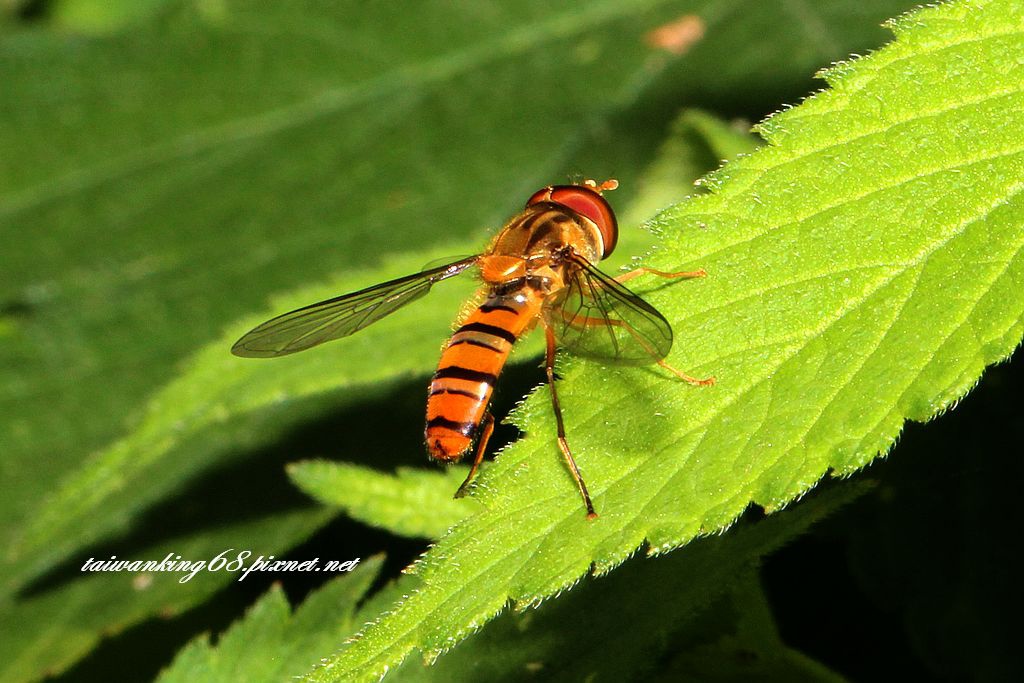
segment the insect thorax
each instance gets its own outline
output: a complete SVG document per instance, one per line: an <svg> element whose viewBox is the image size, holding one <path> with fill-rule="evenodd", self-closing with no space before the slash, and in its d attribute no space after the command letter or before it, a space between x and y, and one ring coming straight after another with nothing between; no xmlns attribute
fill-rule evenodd
<svg viewBox="0 0 1024 683"><path fill-rule="evenodd" d="M554 203L542 202L529 207L510 221L496 237L489 251L491 255L518 257L528 262L527 270L533 270L548 265L557 266L566 248L570 247L579 255L592 262L597 262L602 258L600 235L595 225L589 220Z"/></svg>

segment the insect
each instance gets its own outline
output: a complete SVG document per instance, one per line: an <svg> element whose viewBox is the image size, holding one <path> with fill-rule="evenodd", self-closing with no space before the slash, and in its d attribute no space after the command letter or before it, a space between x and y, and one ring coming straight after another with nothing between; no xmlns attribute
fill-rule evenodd
<svg viewBox="0 0 1024 683"><path fill-rule="evenodd" d="M456 462L475 449L469 474L455 495L464 496L483 458L495 423L489 409L493 388L515 342L538 324L544 329L546 341L545 367L557 426L557 442L591 519L597 516L587 488L568 445L555 382L555 355L559 346L583 357L609 362L640 365L655 363L692 385L711 385L715 378L695 379L664 362L674 339L670 323L656 310L621 284L639 275L650 274L665 278L693 278L705 276L705 271L665 272L643 267L611 278L592 264L611 255L618 237L617 219L602 193L617 188L617 180L585 181L579 184L544 187L529 198L524 210L509 220L483 253L292 311L261 324L240 338L231 351L239 357L280 357L353 334L422 296L436 283L476 267L483 282L482 301L463 318L444 349L429 388L425 437L429 456L443 462Z"/></svg>

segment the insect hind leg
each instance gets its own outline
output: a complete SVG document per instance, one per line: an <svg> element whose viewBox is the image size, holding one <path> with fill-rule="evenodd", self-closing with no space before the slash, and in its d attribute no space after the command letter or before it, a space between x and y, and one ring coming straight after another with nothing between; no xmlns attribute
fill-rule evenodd
<svg viewBox="0 0 1024 683"><path fill-rule="evenodd" d="M594 508L587 488L573 457L568 445L554 378L554 367L556 348L556 341L553 329L545 323L546 343L547 341L545 367L551 393L553 409L556 419L559 448L577 485L587 511L587 519L594 519L598 516Z"/></svg>

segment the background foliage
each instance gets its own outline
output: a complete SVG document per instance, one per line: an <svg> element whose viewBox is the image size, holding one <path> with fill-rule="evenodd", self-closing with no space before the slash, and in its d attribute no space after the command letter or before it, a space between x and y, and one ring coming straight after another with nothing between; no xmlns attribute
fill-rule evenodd
<svg viewBox="0 0 1024 683"><path fill-rule="evenodd" d="M232 337L275 310L414 270L436 257L473 251L530 190L576 171L621 178L622 259L642 252L652 240L632 228L689 191L687 183L753 144L723 122L738 116L752 122L819 87L809 77L820 66L887 41L879 22L910 7L906 2L699 2L577 3L552 12L545 2L399 8L290 3L275 10L225 2L115 4L67 0L11 4L0 24L0 229L0 345L4 495L0 665L6 678L149 678L197 633L225 629L277 577L294 605L318 582L308 576L203 576L185 585L160 575L143 584L126 574L83 576L77 570L86 557L210 557L230 546L301 559L388 555L380 568L328 583L288 623L285 596L275 587L245 618L271 648L305 633L319 641L293 656L295 670L274 669L236 652L240 669L224 668L233 640L225 636L220 659L200 641L187 646L168 675L188 678L206 667L212 680L300 675L418 579L407 576L357 609L360 594L390 578L463 513L431 504L452 482L434 471L387 473L422 463L419 436L424 382L462 291L457 286L347 347L268 365L239 363L225 354ZM999 533L1013 528L1010 505L1021 422L1008 408L1021 374L1013 364L994 370L962 409L926 429L911 429L890 462L871 468L872 492L837 483L776 518L743 520L739 529L654 562L635 560L534 613L505 615L428 670L408 659L399 675L514 678L524 671L589 674L551 655L579 642L581 618L593 625L584 652L607 648L618 605L654 603L614 658L578 662L614 678L616 665L648 675L748 676L754 671L821 677L876 675L880 671L995 678L1010 662L998 610L1000 589L1009 585ZM364 499L341 497L348 518L310 502L286 481L282 464L315 457L343 458ZM690 12L702 17L704 36L679 55L649 46L647 32ZM527 347L504 385L499 414L540 380ZM290 471L295 481L324 498L322 479L307 464ZM432 515L404 519L382 508L389 497ZM821 517L860 497L797 544L778 550ZM883 640L886 655L858 656ZM324 608L329 600L349 605L345 614ZM697 105L715 115L678 112ZM840 613L846 629L828 629Z"/></svg>

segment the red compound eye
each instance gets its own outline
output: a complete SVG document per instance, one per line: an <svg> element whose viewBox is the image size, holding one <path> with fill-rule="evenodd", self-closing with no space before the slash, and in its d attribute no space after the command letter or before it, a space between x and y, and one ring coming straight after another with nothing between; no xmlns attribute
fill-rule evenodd
<svg viewBox="0 0 1024 683"><path fill-rule="evenodd" d="M607 201L595 190L583 185L550 186L533 194L527 202L527 207L543 201L560 204L591 220L599 229L603 244L602 258L609 256L616 246L618 231L615 215Z"/></svg>

